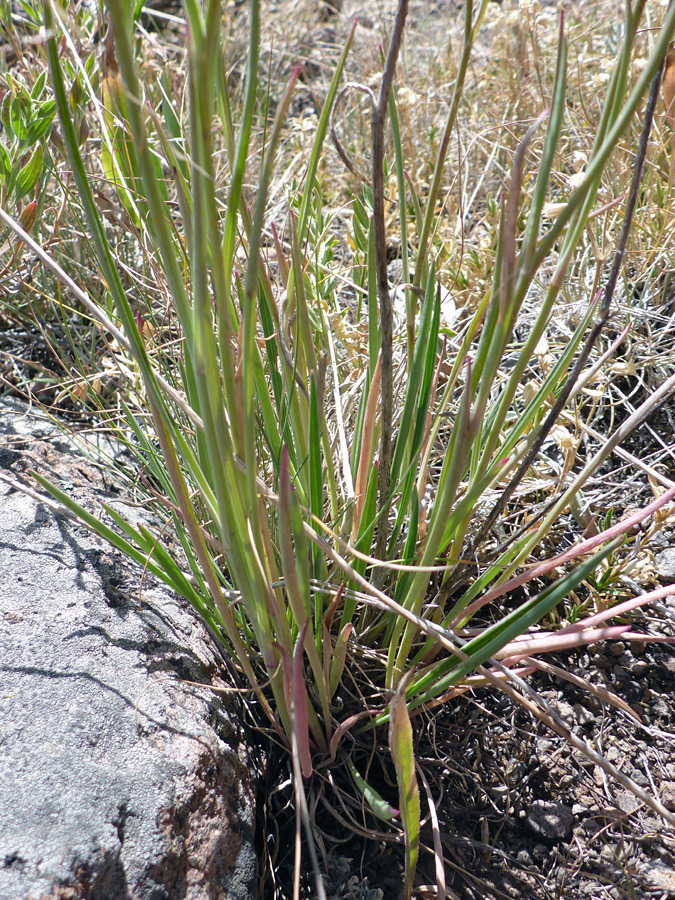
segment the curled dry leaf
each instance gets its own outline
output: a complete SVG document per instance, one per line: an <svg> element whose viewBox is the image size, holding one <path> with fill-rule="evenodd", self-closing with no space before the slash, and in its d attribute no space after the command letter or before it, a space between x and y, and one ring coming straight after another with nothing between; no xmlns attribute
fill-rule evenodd
<svg viewBox="0 0 675 900"><path fill-rule="evenodd" d="M541 385L535 379L531 379L522 386L522 400L525 405L529 405L536 396Z"/></svg>
<svg viewBox="0 0 675 900"><path fill-rule="evenodd" d="M575 447L575 441L573 436L565 426L556 425L551 430L551 436L560 450L563 451L572 451Z"/></svg>

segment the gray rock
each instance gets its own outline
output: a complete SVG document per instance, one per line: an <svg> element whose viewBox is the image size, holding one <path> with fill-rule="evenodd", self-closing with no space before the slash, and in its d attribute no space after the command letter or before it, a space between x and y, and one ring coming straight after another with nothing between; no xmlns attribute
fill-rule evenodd
<svg viewBox="0 0 675 900"><path fill-rule="evenodd" d="M636 797L630 792L626 790L619 790L615 796L615 802L619 809L628 814L632 813L638 808L640 804Z"/></svg>
<svg viewBox="0 0 675 900"><path fill-rule="evenodd" d="M675 810L675 781L664 781L660 786L660 797L665 806L670 810Z"/></svg>
<svg viewBox="0 0 675 900"><path fill-rule="evenodd" d="M670 547L656 554L654 560L659 579L665 583L675 583L675 547Z"/></svg>
<svg viewBox="0 0 675 900"><path fill-rule="evenodd" d="M574 709L570 703L563 699L554 699L548 702L550 706L566 723L570 723L574 721Z"/></svg>
<svg viewBox="0 0 675 900"><path fill-rule="evenodd" d="M574 704L574 712L577 722L582 726L595 724L596 718L592 712L584 706L578 703Z"/></svg>
<svg viewBox="0 0 675 900"><path fill-rule="evenodd" d="M536 800L527 808L526 822L534 833L549 840L564 840L571 834L574 817L571 809L563 804L554 801Z"/></svg>
<svg viewBox="0 0 675 900"><path fill-rule="evenodd" d="M661 697L658 701L651 706L651 711L661 718L669 718L671 714L671 708L669 703Z"/></svg>
<svg viewBox="0 0 675 900"><path fill-rule="evenodd" d="M137 575L94 535L0 480L0 699L0 900L246 900L251 894L256 871L253 840L254 790L253 766L222 696L185 682L219 683L220 659L207 632L189 608L162 586L145 581L140 595ZM80 500L91 497L98 470L42 441L33 439L17 454L6 412L2 424L0 474L21 480L25 452L32 467L43 462L52 477L72 482Z"/></svg>
<svg viewBox="0 0 675 900"><path fill-rule="evenodd" d="M643 865L641 872L643 879L647 882L649 886L665 892L663 896L668 896L672 897L675 892L675 869L660 861L652 862L650 861Z"/></svg>

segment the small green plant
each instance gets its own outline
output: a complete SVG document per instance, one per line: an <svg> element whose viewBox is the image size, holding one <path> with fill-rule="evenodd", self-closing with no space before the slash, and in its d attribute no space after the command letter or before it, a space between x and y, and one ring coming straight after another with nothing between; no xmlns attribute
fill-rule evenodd
<svg viewBox="0 0 675 900"><path fill-rule="evenodd" d="M21 227L28 232L32 231L40 211L39 197L42 184L49 174L48 154L46 143L56 112L56 104L52 97L45 96L47 75L44 70L30 87L20 78L7 73L0 108L0 120L2 124L2 135L0 139L0 203L3 209L17 211ZM0 258L3 272L9 272L15 264L22 250L22 243L7 239L0 247Z"/></svg>
<svg viewBox="0 0 675 900"><path fill-rule="evenodd" d="M302 780L334 759L347 730L386 727L394 764L406 850L405 896L410 898L419 844L420 800L414 757L414 716L427 704L478 683L495 685L533 706L511 666L547 651L624 633L597 627L608 616L579 614L572 625L535 637L529 632L586 582L604 588L602 561L620 549L621 534L675 497L672 489L636 516L531 568L532 552L545 544L557 520L620 441L675 389L672 377L628 418L578 472L566 468L549 508L516 529L506 527L510 502L528 485L547 438L596 371L592 353L609 313L637 198L662 62L675 27L675 6L669 9L635 85L629 90L630 63L645 4L627 5L624 32L583 176L551 220L546 211L566 110L567 50L563 25L549 109L530 123L513 157L508 183L491 213L498 221L490 286L476 298L462 330L441 321L442 298L434 241L449 143L461 111L466 73L488 3L466 0L464 34L451 101L426 193L418 190L407 172L394 78L409 4L400 0L378 92L365 85L340 86L354 33L352 28L333 76L302 178L292 185L284 229L268 220L268 196L299 70L293 71L260 140L253 127L260 110L259 2L250 2L250 44L241 106L232 101L217 0L185 0L188 76L182 113L168 79L149 87L141 78L132 11L123 0L110 0L101 85L91 80L91 64L73 52L64 65L59 38L68 32L68 11L52 1L44 5L53 102L9 102L7 115L18 145L7 158L22 161L12 191L32 181L35 156L22 160L31 120L43 124L55 108L106 296L82 289L38 245L30 244L97 322L107 351L126 375L127 388L107 422L135 453L157 510L166 513L181 550L177 554L164 533L120 516L111 505L98 520L36 472L39 484L117 547L187 598L248 680L275 731L292 753L297 803L313 849ZM596 206L603 175L651 87L651 98L613 271L580 318L566 346L542 365L541 345ZM336 102L353 90L366 95L372 119L372 165L359 196L352 197L353 308L340 295L331 218L323 208L319 166L329 128L345 164L357 173L331 118ZM137 285L115 256L94 173L82 153L82 126L71 101L75 83L98 114L100 165L139 258ZM372 662L368 692L380 701L341 719L338 702L353 659L366 649ZM387 268L386 203L393 203L403 256L403 313L396 325ZM545 263L551 270L525 340L514 339L519 317ZM380 815L396 815L354 768L353 782ZM158 298L168 311L164 330L147 327ZM660 803L635 786L644 802L672 821ZM496 614L488 627L476 615L489 603ZM396 198L385 195L385 172L395 176ZM533 597L511 603L525 582L533 586ZM1 218L28 242L29 236L3 212ZM558 731L563 727L540 709L541 718ZM482 266L476 250L468 265Z"/></svg>

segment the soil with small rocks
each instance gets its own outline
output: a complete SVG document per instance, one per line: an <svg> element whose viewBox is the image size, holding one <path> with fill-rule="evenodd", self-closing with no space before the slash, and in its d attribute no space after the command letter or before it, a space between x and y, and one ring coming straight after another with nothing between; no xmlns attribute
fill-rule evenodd
<svg viewBox="0 0 675 900"><path fill-rule="evenodd" d="M449 702L435 715L416 722L416 760L427 777L438 817L448 896L471 900L545 900L651 900L675 896L675 831L594 763L507 698L495 692L475 691ZM594 684L604 686L626 701L640 718L640 723L566 681L540 672L529 680L549 706L581 737L643 789L659 797L668 810L675 810L675 653L668 645L618 642L594 644L585 651L553 657L548 660ZM325 849L327 900L382 900L399 895L403 858L400 835L366 814L362 819L364 833L370 832L370 841L339 826L340 799L324 785L325 804L317 802L316 820L320 846ZM434 839L422 790L423 830L415 897L435 896ZM675 599L670 598L644 627L671 636L675 635ZM292 841L277 846L278 876L291 878ZM392 771L370 779L387 800L397 803ZM354 763L366 770L369 752L351 749ZM283 799L290 800L290 787L277 798L279 821L283 822ZM312 897L311 879L303 896Z"/></svg>

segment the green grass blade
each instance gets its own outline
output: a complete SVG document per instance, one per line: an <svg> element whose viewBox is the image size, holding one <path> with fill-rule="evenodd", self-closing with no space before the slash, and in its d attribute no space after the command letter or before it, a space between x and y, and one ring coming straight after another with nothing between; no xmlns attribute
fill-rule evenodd
<svg viewBox="0 0 675 900"><path fill-rule="evenodd" d="M420 804L419 789L415 769L412 728L406 702L406 677L401 683L391 704L391 715L389 723L389 743L395 767L399 792L399 805L405 840L405 870L403 896L404 900L410 900L419 851L420 829Z"/></svg>

